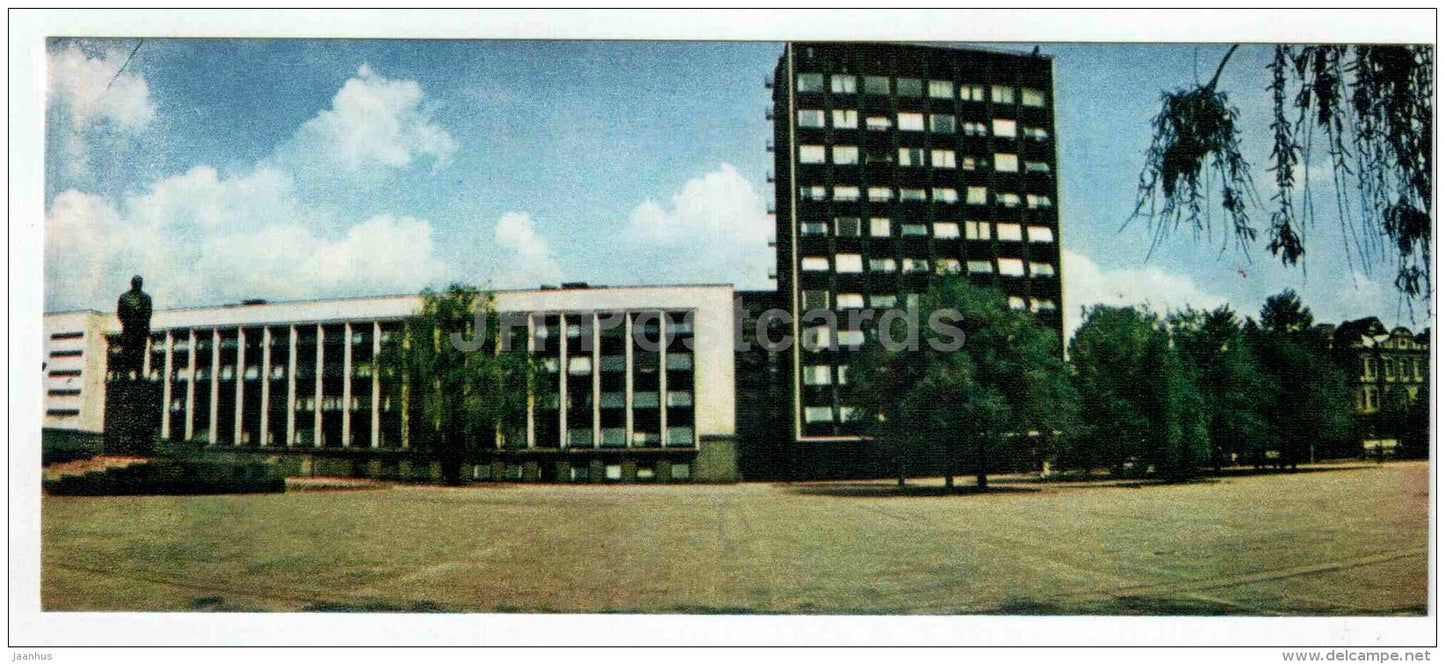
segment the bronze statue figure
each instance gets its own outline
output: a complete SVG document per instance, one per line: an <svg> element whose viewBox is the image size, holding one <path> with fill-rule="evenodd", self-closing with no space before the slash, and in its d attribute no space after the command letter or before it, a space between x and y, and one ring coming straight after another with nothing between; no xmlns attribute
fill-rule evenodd
<svg viewBox="0 0 1445 664"><path fill-rule="evenodd" d="M136 274L131 281L131 289L120 296L117 303L117 315L122 327L120 338L120 351L117 357L118 373L125 376L133 372L138 373L142 370L146 345L150 332L150 322L152 311L151 297L142 290L143 278Z"/></svg>

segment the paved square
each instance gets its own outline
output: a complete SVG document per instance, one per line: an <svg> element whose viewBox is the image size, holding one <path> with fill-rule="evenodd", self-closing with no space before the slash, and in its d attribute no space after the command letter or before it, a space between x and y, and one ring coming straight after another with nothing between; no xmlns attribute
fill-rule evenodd
<svg viewBox="0 0 1445 664"><path fill-rule="evenodd" d="M1429 468L1423 461L1381 466L1243 477L1179 486L1000 485L1004 490L984 495L885 495L886 483L617 486L495 485L455 488L404 485L365 490L242 496L43 499L42 599L45 610L385 610L667 612L1367 615L1424 615L1427 605Z"/></svg>

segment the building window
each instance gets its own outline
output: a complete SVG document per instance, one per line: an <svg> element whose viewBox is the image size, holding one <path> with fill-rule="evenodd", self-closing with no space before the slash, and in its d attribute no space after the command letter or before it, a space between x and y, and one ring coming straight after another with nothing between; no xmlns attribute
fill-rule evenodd
<svg viewBox="0 0 1445 664"><path fill-rule="evenodd" d="M897 268L896 261L891 258L871 258L869 261L869 272L888 273L895 272Z"/></svg>
<svg viewBox="0 0 1445 664"><path fill-rule="evenodd" d="M802 271L829 271L829 260L825 257L803 257L802 262Z"/></svg>
<svg viewBox="0 0 1445 664"><path fill-rule="evenodd" d="M1019 224L1009 223L1001 223L997 225L997 238L1001 241L1022 241L1022 228Z"/></svg>
<svg viewBox="0 0 1445 664"><path fill-rule="evenodd" d="M804 368L803 377L803 384L810 386L831 385L831 373L829 365L811 365Z"/></svg>
<svg viewBox="0 0 1445 664"><path fill-rule="evenodd" d="M1015 95L1015 88L1008 86L1000 86L996 85L992 87L992 101L996 103L1009 104L1014 103Z"/></svg>
<svg viewBox="0 0 1445 664"><path fill-rule="evenodd" d="M1019 206L1021 202L1021 199L1019 195L1015 193L1003 193L997 195L997 203L1007 208L1014 208Z"/></svg>
<svg viewBox="0 0 1445 664"><path fill-rule="evenodd" d="M804 128L824 128L824 111L813 109L802 109L798 111L798 126Z"/></svg>
<svg viewBox="0 0 1445 664"><path fill-rule="evenodd" d="M948 99L953 96L953 83L950 81L930 80L928 83L928 96L932 98Z"/></svg>
<svg viewBox="0 0 1445 664"><path fill-rule="evenodd" d="M898 129L905 131L922 131L924 128L924 118L922 113L898 113Z"/></svg>
<svg viewBox="0 0 1445 664"><path fill-rule="evenodd" d="M1024 265L1022 259L1014 258L998 258L998 271L1000 275L1007 276L1016 276L1020 277L1024 276Z"/></svg>
<svg viewBox="0 0 1445 664"><path fill-rule="evenodd" d="M800 235L805 236L827 236L827 224L819 222L802 222L800 225Z"/></svg>
<svg viewBox="0 0 1445 664"><path fill-rule="evenodd" d="M1024 137L1037 141L1046 140L1049 136L1048 132L1041 128L1032 128L1026 127L1022 129Z"/></svg>
<svg viewBox="0 0 1445 664"><path fill-rule="evenodd" d="M891 224L890 219L875 217L870 219L870 236L875 237L887 237L891 236Z"/></svg>
<svg viewBox="0 0 1445 664"><path fill-rule="evenodd" d="M892 199L892 190L888 187L868 187L868 200L878 202L888 201Z"/></svg>
<svg viewBox="0 0 1445 664"><path fill-rule="evenodd" d="M800 187L800 198L805 200L822 201L827 199L826 187L821 185L812 185Z"/></svg>
<svg viewBox="0 0 1445 664"><path fill-rule="evenodd" d="M929 263L927 259L911 258L905 258L903 261L903 273L925 273L929 271Z"/></svg>
<svg viewBox="0 0 1445 664"><path fill-rule="evenodd" d="M931 163L933 167L952 169L956 167L956 156L954 150L938 149L931 150Z"/></svg>
<svg viewBox="0 0 1445 664"><path fill-rule="evenodd" d="M1028 241L1035 243L1050 243L1054 241L1052 231L1050 228L1042 226L1028 226Z"/></svg>
<svg viewBox="0 0 1445 664"><path fill-rule="evenodd" d="M885 131L892 128L892 121L889 117L883 116L871 116L866 118L865 124L868 130L879 131Z"/></svg>
<svg viewBox="0 0 1445 664"><path fill-rule="evenodd" d="M839 273L859 273L863 271L862 262L862 258L860 254L839 254L835 256L836 264L836 271Z"/></svg>
<svg viewBox="0 0 1445 664"><path fill-rule="evenodd" d="M800 145L799 150L799 161L804 164L821 164L825 162L826 156L826 150L824 146L818 145Z"/></svg>
<svg viewBox="0 0 1445 664"><path fill-rule="evenodd" d="M928 234L926 225L922 224L903 224L900 229L902 237L926 237Z"/></svg>
<svg viewBox="0 0 1445 664"><path fill-rule="evenodd" d="M860 196L860 189L855 186L834 186L834 200L839 201L858 201Z"/></svg>
<svg viewBox="0 0 1445 664"><path fill-rule="evenodd" d="M896 80L897 94L901 97L920 97L923 93L922 83L921 79L906 78L900 78Z"/></svg>
<svg viewBox="0 0 1445 664"><path fill-rule="evenodd" d="M670 471L671 479L676 480L690 480L691 476L690 470L691 470L690 464L684 463L673 463L670 467Z"/></svg>
<svg viewBox="0 0 1445 664"><path fill-rule="evenodd" d="M608 464L604 466L604 476L606 480L613 481L620 481L622 478L622 466L619 464Z"/></svg>
<svg viewBox="0 0 1445 664"><path fill-rule="evenodd" d="M927 200L925 189L919 188L905 188L899 190L899 200L906 202L923 202Z"/></svg>
<svg viewBox="0 0 1445 664"><path fill-rule="evenodd" d="M955 239L959 237L959 228L957 222L935 222L933 226L934 232L934 236L941 239Z"/></svg>
<svg viewBox="0 0 1445 664"><path fill-rule="evenodd" d="M886 95L890 93L889 79L884 76L864 76L864 91L867 94L880 95Z"/></svg>
<svg viewBox="0 0 1445 664"><path fill-rule="evenodd" d="M981 85L962 85L959 87L960 99L964 101L972 101L981 102L986 100L986 96L985 87Z"/></svg>
<svg viewBox="0 0 1445 664"><path fill-rule="evenodd" d="M839 293L837 297L837 305L838 309L856 309L863 308L864 304L863 295L856 293Z"/></svg>
<svg viewBox="0 0 1445 664"><path fill-rule="evenodd" d="M804 418L806 423L833 422L833 412L831 406L809 406L804 408Z"/></svg>
<svg viewBox="0 0 1445 664"><path fill-rule="evenodd" d="M889 294L877 294L869 297L871 305L875 308L889 308L897 306L897 296Z"/></svg>
<svg viewBox="0 0 1445 664"><path fill-rule="evenodd" d="M985 124L978 122L965 122L962 127L962 131L966 136L975 137L988 136L988 129Z"/></svg>
<svg viewBox="0 0 1445 664"><path fill-rule="evenodd" d="M966 171L971 171L975 170L977 166L977 162L976 158L970 156L968 157L964 157L962 161L962 169Z"/></svg>
<svg viewBox="0 0 1445 664"><path fill-rule="evenodd" d="M992 119L992 131L995 136L1006 138L1015 138L1017 135L1017 121L1009 119Z"/></svg>
<svg viewBox="0 0 1445 664"><path fill-rule="evenodd" d="M1051 277L1055 276L1054 266L1050 263L1036 262L1030 262L1030 274L1034 277Z"/></svg>
<svg viewBox="0 0 1445 664"><path fill-rule="evenodd" d="M841 75L835 74L830 77L831 91L836 94L855 94L857 91L857 78L853 75Z"/></svg>
<svg viewBox="0 0 1445 664"><path fill-rule="evenodd" d="M835 219L835 231L837 236L842 237L858 237L860 234L861 220L856 217L840 217Z"/></svg>
<svg viewBox="0 0 1445 664"><path fill-rule="evenodd" d="M989 222L975 221L965 221L965 237L969 240L987 240L991 239L991 225Z"/></svg>
<svg viewBox="0 0 1445 664"><path fill-rule="evenodd" d="M1051 169L1047 163L1043 162L1034 162L1026 161L1024 164L1024 171L1032 173L1049 173Z"/></svg>
<svg viewBox="0 0 1445 664"><path fill-rule="evenodd" d="M931 131L937 133L946 133L951 134L956 131L956 120L953 115L939 114L931 114L929 120Z"/></svg>
<svg viewBox="0 0 1445 664"><path fill-rule="evenodd" d="M938 272L941 274L959 274L962 270L961 262L957 259L953 258L944 258L938 260Z"/></svg>
<svg viewBox="0 0 1445 664"><path fill-rule="evenodd" d="M1001 172L1017 172L1019 167L1018 155L1014 154L995 153L994 158L994 162L995 170Z"/></svg>
<svg viewBox="0 0 1445 664"><path fill-rule="evenodd" d="M1044 93L1039 90L1027 88L1020 89L1020 100L1022 105L1032 107L1043 107L1045 103Z"/></svg>
<svg viewBox="0 0 1445 664"><path fill-rule="evenodd" d="M980 205L986 204L987 200L987 187L966 187L966 199L967 204Z"/></svg>
<svg viewBox="0 0 1445 664"><path fill-rule="evenodd" d="M956 189L952 188L934 188L932 192L933 200L940 203L958 203L958 194Z"/></svg>
<svg viewBox="0 0 1445 664"><path fill-rule="evenodd" d="M993 273L993 266L991 261L983 260L968 260L967 265L968 271L973 274L989 274Z"/></svg>
<svg viewBox="0 0 1445 664"><path fill-rule="evenodd" d="M921 166L925 165L923 161L924 150L920 148L905 148L899 148L898 154L899 154L898 162L900 166Z"/></svg>
<svg viewBox="0 0 1445 664"><path fill-rule="evenodd" d="M1030 310L1036 313L1042 311L1053 311L1057 310L1057 304L1051 299L1030 298Z"/></svg>
<svg viewBox="0 0 1445 664"><path fill-rule="evenodd" d="M797 92L823 92L823 76L819 73L799 73L797 76Z"/></svg>
<svg viewBox="0 0 1445 664"><path fill-rule="evenodd" d="M857 165L859 152L857 146L848 146L841 145L833 147L833 162L838 165Z"/></svg>
<svg viewBox="0 0 1445 664"><path fill-rule="evenodd" d="M1394 380L1396 377L1396 363L1395 358L1387 357L1383 359L1384 377L1387 380Z"/></svg>
<svg viewBox="0 0 1445 664"><path fill-rule="evenodd" d="M1363 373L1362 378L1365 380L1374 380L1376 372L1375 367L1375 362L1373 357L1365 357L1363 360Z"/></svg>
<svg viewBox="0 0 1445 664"><path fill-rule="evenodd" d="M858 125L858 112L855 110L840 110L832 110L832 119L834 128L847 129L856 129Z"/></svg>
<svg viewBox="0 0 1445 664"><path fill-rule="evenodd" d="M803 311L824 310L829 308L829 303L828 292L824 290L804 290L801 294L801 303Z"/></svg>
<svg viewBox="0 0 1445 664"><path fill-rule="evenodd" d="M1018 296L1009 296L1008 301L1011 309L1022 310L1027 308L1027 303L1024 297Z"/></svg>
<svg viewBox="0 0 1445 664"><path fill-rule="evenodd" d="M1051 199L1047 196L1042 195L1028 194L1027 197L1027 204L1030 209L1047 209L1052 207Z"/></svg>

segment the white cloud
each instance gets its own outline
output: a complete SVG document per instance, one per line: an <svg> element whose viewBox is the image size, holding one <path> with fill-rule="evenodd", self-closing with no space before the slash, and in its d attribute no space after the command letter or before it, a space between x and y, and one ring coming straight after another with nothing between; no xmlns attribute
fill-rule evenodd
<svg viewBox="0 0 1445 664"><path fill-rule="evenodd" d="M457 146L449 132L433 121L421 87L416 81L388 79L362 63L354 77L347 80L333 98L331 107L323 110L303 124L288 143L278 150L278 160L303 172L317 172L328 175L365 176L390 168L403 168L429 156L438 167L447 163Z"/></svg>
<svg viewBox="0 0 1445 664"><path fill-rule="evenodd" d="M133 273L143 274L159 306L217 303L254 297L290 299L329 296L412 292L445 276L446 266L435 258L430 224L407 217L376 216L350 226L338 237L319 235L316 229L333 225L320 214L305 208L294 196L289 176L266 168L238 178L219 178L213 168L199 167L156 183L147 192L127 198L120 210L101 197L70 190L57 195L46 218L46 309L90 308L109 309Z"/></svg>
<svg viewBox="0 0 1445 664"><path fill-rule="evenodd" d="M557 284L562 278L563 272L551 251L547 241L534 231L529 215L519 212L507 212L496 222L494 236L496 244L506 250L505 267L494 274L494 285L503 288L534 288L543 283Z"/></svg>
<svg viewBox="0 0 1445 664"><path fill-rule="evenodd" d="M764 199L732 164L722 163L717 169L687 182L671 199L670 208L649 199L632 209L623 237L636 246L669 248L670 264L658 267L664 273L702 280L734 283L742 287L767 287L766 274L775 263L767 244L774 226L766 212Z"/></svg>
<svg viewBox="0 0 1445 664"><path fill-rule="evenodd" d="M95 57L88 55L76 44L71 44L64 49L47 55L47 72L48 78L47 101L61 116L57 119L67 127L53 127L54 131L64 131L63 143L67 169L71 175L79 175L85 171L87 162L86 137L88 132L105 131L135 133L145 129L155 118L155 106L150 97L147 82L138 74L129 70L121 72L130 52L112 48Z"/></svg>
<svg viewBox="0 0 1445 664"><path fill-rule="evenodd" d="M1088 257L1076 252L1066 250L1062 252L1065 309L1064 314L1064 336L1068 339L1082 322L1081 311L1096 304L1116 306L1133 305L1146 305L1158 313L1191 306L1197 309L1211 309L1227 303L1224 297L1203 292L1191 278L1166 272L1158 268L1104 270Z"/></svg>

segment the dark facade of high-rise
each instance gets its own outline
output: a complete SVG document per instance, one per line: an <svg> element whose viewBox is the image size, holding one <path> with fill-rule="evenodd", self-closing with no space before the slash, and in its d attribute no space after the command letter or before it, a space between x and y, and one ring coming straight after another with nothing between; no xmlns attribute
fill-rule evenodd
<svg viewBox="0 0 1445 664"><path fill-rule="evenodd" d="M1000 288L1014 307L1030 309L1062 338L1062 299L1052 60L1047 56L931 46L857 43L789 43L773 75L778 300L792 315L794 344L787 359L788 429L778 434L791 440L791 465L801 477L878 475L882 457L867 438L863 416L846 401L850 345L861 341L861 333L844 329L826 344L801 314L828 309L845 321L847 310L905 307L943 273L963 273L973 282Z"/></svg>

